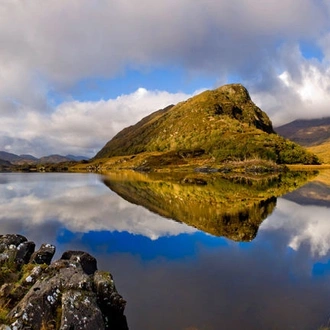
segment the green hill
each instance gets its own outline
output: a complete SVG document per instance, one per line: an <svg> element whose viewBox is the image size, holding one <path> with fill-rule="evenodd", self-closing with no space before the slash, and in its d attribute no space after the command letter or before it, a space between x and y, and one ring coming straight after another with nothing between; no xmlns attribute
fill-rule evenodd
<svg viewBox="0 0 330 330"><path fill-rule="evenodd" d="M135 125L126 128L120 132L101 149L94 158L94 160L119 156L124 156L155 152L168 153L178 152L184 155L198 150L198 154L203 154L220 163L225 161L238 160L244 160L253 158L271 160L279 164L293 164L297 163L310 164L318 163L317 157L307 151L302 147L276 134L267 115L253 103L246 88L239 84L229 84L214 90L209 90L176 105L155 112L143 119Z"/></svg>

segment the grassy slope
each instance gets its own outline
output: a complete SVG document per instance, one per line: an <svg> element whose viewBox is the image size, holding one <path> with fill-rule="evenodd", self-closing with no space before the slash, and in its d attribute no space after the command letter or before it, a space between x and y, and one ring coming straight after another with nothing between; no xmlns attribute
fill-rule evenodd
<svg viewBox="0 0 330 330"><path fill-rule="evenodd" d="M237 159L241 160L252 158L270 159L279 163L313 163L318 162L312 154L307 153L305 149L273 133L272 125L267 115L263 112L253 103L244 87L240 85L228 85L213 91L207 91L175 106L158 111L142 120L137 124L127 128L122 131L110 141L106 145L95 157L95 159L105 158L122 155L132 155L144 152L163 152L183 150L203 149L212 158L219 162Z"/></svg>
<svg viewBox="0 0 330 330"><path fill-rule="evenodd" d="M330 164L330 140L325 142L324 142L321 144L316 146L308 147L308 150L313 153L317 155L321 161L327 164Z"/></svg>
<svg viewBox="0 0 330 330"><path fill-rule="evenodd" d="M330 171L328 170L322 170L324 171L320 171L319 173L312 181L323 184L325 186L326 186L330 187Z"/></svg>

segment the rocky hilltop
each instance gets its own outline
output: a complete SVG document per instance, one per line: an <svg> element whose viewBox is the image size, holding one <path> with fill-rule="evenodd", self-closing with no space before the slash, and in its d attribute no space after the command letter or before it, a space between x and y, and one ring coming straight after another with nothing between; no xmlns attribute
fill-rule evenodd
<svg viewBox="0 0 330 330"><path fill-rule="evenodd" d="M118 156L126 156L144 153L160 153L167 157L169 153L173 155L178 153L191 155L198 149L198 155L210 160L212 159L219 163L233 160L258 159L271 160L279 164L290 164L294 163L313 164L318 163L317 157L307 151L302 147L276 134L268 115L255 105L245 87L239 84L229 84L214 90L209 90L176 105L157 111L146 117L133 126L128 127L121 131L100 150L94 158L96 160Z"/></svg>
<svg viewBox="0 0 330 330"><path fill-rule="evenodd" d="M124 315L125 302L116 290L113 279L110 273L97 270L97 264L96 259L87 253L80 251L66 251L58 261L50 263L55 252L55 246L48 244L43 244L39 250L35 252L35 243L27 240L24 236L8 234L0 236L0 330L43 329L111 329L128 330L126 319Z"/></svg>

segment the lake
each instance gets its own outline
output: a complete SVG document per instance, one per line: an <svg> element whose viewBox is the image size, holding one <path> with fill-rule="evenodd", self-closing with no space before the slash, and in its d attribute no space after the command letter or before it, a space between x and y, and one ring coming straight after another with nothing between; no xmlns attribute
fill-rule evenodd
<svg viewBox="0 0 330 330"><path fill-rule="evenodd" d="M263 180L256 184L246 180L242 183L233 178L229 181L177 180L154 178L137 174L133 181L125 174L106 177L97 174L23 173L0 173L0 233L19 233L34 241L38 247L43 243L52 243L58 248L54 260L59 258L65 250L85 250L97 258L99 269L110 271L114 277L117 289L127 302L125 313L130 330L141 330L282 329L318 329L323 325L328 325L330 314L330 197L330 172L322 172L305 184L294 177L285 180L298 188L277 198L271 196L273 191L276 196L287 190L284 183L271 180L267 191Z"/></svg>

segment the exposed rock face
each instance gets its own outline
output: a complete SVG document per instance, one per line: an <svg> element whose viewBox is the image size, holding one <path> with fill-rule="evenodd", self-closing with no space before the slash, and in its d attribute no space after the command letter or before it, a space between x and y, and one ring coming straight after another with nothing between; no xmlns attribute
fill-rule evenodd
<svg viewBox="0 0 330 330"><path fill-rule="evenodd" d="M126 303L117 291L110 273L97 270L97 263L95 258L85 252L79 251L66 251L61 258L53 263L50 263L55 251L55 246L48 244L43 244L39 250L34 252L34 242L28 242L24 236L18 235L0 235L0 266L3 271L0 275L0 311L8 312L5 320L0 318L0 329L109 329L128 329L126 319L123 313Z"/></svg>
<svg viewBox="0 0 330 330"><path fill-rule="evenodd" d="M239 84L229 84L221 87L212 92L217 95L218 101L219 99L217 106L221 108L220 113L218 108L217 114L226 114L240 121L252 124L257 128L265 132L270 133L274 133L271 121L265 112L264 112L254 104L251 98L247 89L243 85ZM218 97L220 93L222 97ZM223 98L224 95L226 99Z"/></svg>

